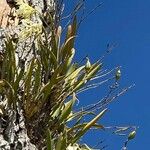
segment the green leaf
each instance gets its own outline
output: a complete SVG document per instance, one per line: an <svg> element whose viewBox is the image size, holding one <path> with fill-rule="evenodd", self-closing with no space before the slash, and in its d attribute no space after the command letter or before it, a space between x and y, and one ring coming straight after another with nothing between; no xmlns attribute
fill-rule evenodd
<svg viewBox="0 0 150 150"><path fill-rule="evenodd" d="M60 118L60 122L61 122L65 121L70 114L72 110L72 108L76 100L75 94L74 92L73 97L70 101L66 103L63 110L62 111Z"/></svg>
<svg viewBox="0 0 150 150"><path fill-rule="evenodd" d="M58 117L61 113L62 111L63 103L60 104L60 106L59 104L55 110L53 110L53 113L51 115L52 118L54 119Z"/></svg>
<svg viewBox="0 0 150 150"><path fill-rule="evenodd" d="M13 86L14 88L15 93L17 93L17 92L19 88L19 84L22 79L23 81L24 73L24 69L21 69L18 75L16 75L16 79Z"/></svg>
<svg viewBox="0 0 150 150"><path fill-rule="evenodd" d="M48 96L51 92L53 86L51 82L49 82L43 87L42 87L38 95L36 96L35 101L37 101L41 100L40 103L43 104ZM42 97L41 98L41 96L42 96Z"/></svg>
<svg viewBox="0 0 150 150"><path fill-rule="evenodd" d="M99 64L98 62L94 64L93 64L90 69L88 73L87 74L86 80L90 80L93 76L94 78L94 76L101 68L102 64Z"/></svg>
<svg viewBox="0 0 150 150"><path fill-rule="evenodd" d="M68 128L68 133L69 133L75 130L75 131L81 129L82 129L89 123L81 123L83 124L78 124L74 126L69 129ZM104 126L99 124L94 124L90 127L93 127L97 129L104 129Z"/></svg>
<svg viewBox="0 0 150 150"><path fill-rule="evenodd" d="M8 82L13 83L15 78L16 72L17 74L16 69L16 64L15 51L15 47L11 38L9 37L7 37L7 41L5 42L6 50L5 54L4 59L5 60L3 64L4 65L3 67L3 71L5 72L4 76L5 74L5 77L3 76Z"/></svg>
<svg viewBox="0 0 150 150"><path fill-rule="evenodd" d="M56 150L62 150L63 139L62 134L60 134L57 141L56 146Z"/></svg>
<svg viewBox="0 0 150 150"><path fill-rule="evenodd" d="M67 37L68 40L69 38L76 35L77 29L77 19L76 15L73 19L73 22L70 28L69 30L68 28L68 33L69 33ZM71 40L68 45L67 44L68 49L72 49L74 46L74 41L75 39L74 38L72 39Z"/></svg>
<svg viewBox="0 0 150 150"><path fill-rule="evenodd" d="M91 66L89 70L88 69L88 73L86 69L86 73L81 75L80 76L78 80L74 85L73 92L75 92L79 90L81 88L92 78L93 78L95 74L99 71L102 65L103 64L99 64L98 62L92 65Z"/></svg>
<svg viewBox="0 0 150 150"><path fill-rule="evenodd" d="M52 138L51 135L52 137L51 132L48 128L47 133L47 150L53 150L52 142Z"/></svg>
<svg viewBox="0 0 150 150"><path fill-rule="evenodd" d="M68 82L69 82L76 79L79 75L79 74L85 67L86 66L82 66L80 67L74 71L69 75L67 76L65 80Z"/></svg>
<svg viewBox="0 0 150 150"><path fill-rule="evenodd" d="M64 64L63 71L64 75L67 71L68 74L68 70L69 70L73 59L75 54L75 50L76 49L72 48L70 54L65 60L63 64Z"/></svg>
<svg viewBox="0 0 150 150"><path fill-rule="evenodd" d="M104 114L107 110L108 109L104 109L104 110L100 112L97 116L84 126L83 129L82 129L79 131L71 142L72 142L72 144L78 141L81 137L82 136L94 125L95 125L95 124Z"/></svg>
<svg viewBox="0 0 150 150"><path fill-rule="evenodd" d="M72 25L69 25L68 28L67 34L66 38L65 43L61 50L62 60L66 58L66 56L70 55L68 56L70 56L71 52L71 50L74 46L75 36L76 38L77 26L77 17L75 16L73 20L73 21Z"/></svg>
<svg viewBox="0 0 150 150"><path fill-rule="evenodd" d="M61 51L62 61L66 60L66 58L68 58L71 54L72 53L71 50L73 47L71 46L69 46L73 39L75 39L76 36L71 36L71 37L67 39L67 40L61 48L60 53Z"/></svg>
<svg viewBox="0 0 150 150"><path fill-rule="evenodd" d="M24 100L29 101L31 98L31 92L30 94L31 87L31 83L33 71L35 62L35 58L34 60L33 58L28 68L25 78L25 89L24 96ZM27 98L25 100L25 93L26 95Z"/></svg>
<svg viewBox="0 0 150 150"><path fill-rule="evenodd" d="M34 84L33 93L35 94L39 92L41 85L41 75L42 77L41 72L41 65L39 60L35 60L37 61L34 63L36 63L36 67L34 77Z"/></svg>

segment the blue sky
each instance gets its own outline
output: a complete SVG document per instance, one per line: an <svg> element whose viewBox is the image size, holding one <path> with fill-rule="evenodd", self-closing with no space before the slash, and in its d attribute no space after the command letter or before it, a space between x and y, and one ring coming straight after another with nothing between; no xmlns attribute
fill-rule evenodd
<svg viewBox="0 0 150 150"><path fill-rule="evenodd" d="M128 146L129 150L149 150L150 146L149 142L150 138L150 102L149 98L150 75L150 11L150 0L106 0L102 1L98 0L87 0L86 5L86 9L89 10L93 9L98 3L103 2L103 5L84 21L81 26L79 31L77 40L76 44L77 54L76 52L77 58L81 58L88 54L92 61L96 61L104 52L108 43L117 43L118 45L108 57L104 61L104 68L110 69L118 65L122 65L122 73L121 86L128 86L134 83L137 85L116 101L109 106L109 110L102 121L103 124L107 126L112 125L134 125L139 126L138 132L136 137L134 141L130 142ZM104 92L99 88L98 88L80 96L80 103L84 105L84 104L91 103L95 102L101 98ZM108 132L105 136L105 144L108 144L108 150L120 150L123 142L126 139L113 135L113 136ZM94 132L93 135L89 134L84 138L84 141L92 145L100 139L103 133L99 132ZM72 1L69 2L69 6Z"/></svg>

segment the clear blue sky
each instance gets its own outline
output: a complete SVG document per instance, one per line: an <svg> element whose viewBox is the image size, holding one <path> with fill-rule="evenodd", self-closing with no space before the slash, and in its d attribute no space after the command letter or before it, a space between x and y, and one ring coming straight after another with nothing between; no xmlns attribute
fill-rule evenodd
<svg viewBox="0 0 150 150"><path fill-rule="evenodd" d="M122 65L122 73L121 86L128 86L134 83L136 84L136 86L109 106L109 110L102 121L103 124L107 126L112 125L135 125L139 126L138 132L136 137L134 141L130 142L128 146L129 150L150 150L150 101L149 97L150 87L150 43L150 0L104 0L103 2L103 6L100 8L83 23L79 31L76 46L77 52L76 54L78 58L83 58L87 53L93 61L98 59L102 55L106 48L107 43L118 43L118 45L109 56L105 59L104 63L106 68L110 69L118 65ZM126 139L113 135L113 136L108 132L105 136L105 144L108 144L108 150L120 150L123 142ZM80 100L82 104L93 103L102 98L101 88L99 88L81 96ZM87 135L84 141L92 145L101 139L101 132L95 133L94 131L93 135ZM86 7L88 11L93 8L99 3L103 1L98 0L87 0L87 4Z"/></svg>

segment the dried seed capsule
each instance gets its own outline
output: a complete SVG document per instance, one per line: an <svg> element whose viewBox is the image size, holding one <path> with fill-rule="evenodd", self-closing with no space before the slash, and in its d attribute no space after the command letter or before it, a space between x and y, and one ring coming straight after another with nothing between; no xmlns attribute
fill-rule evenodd
<svg viewBox="0 0 150 150"><path fill-rule="evenodd" d="M119 68L116 72L115 78L117 79L115 80L119 80L121 76L121 70Z"/></svg>
<svg viewBox="0 0 150 150"><path fill-rule="evenodd" d="M129 140L131 140L135 138L136 132L137 131L133 131L129 134L128 139Z"/></svg>
<svg viewBox="0 0 150 150"><path fill-rule="evenodd" d="M89 71L90 67L91 69L91 64L88 57L87 59L86 57L87 61L85 67L86 71Z"/></svg>

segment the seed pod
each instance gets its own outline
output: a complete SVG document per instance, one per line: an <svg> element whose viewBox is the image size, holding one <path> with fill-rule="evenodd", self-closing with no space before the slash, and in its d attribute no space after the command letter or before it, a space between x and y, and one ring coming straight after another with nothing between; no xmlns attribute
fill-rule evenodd
<svg viewBox="0 0 150 150"><path fill-rule="evenodd" d="M120 150L127 150L127 147L122 147L122 149Z"/></svg>
<svg viewBox="0 0 150 150"><path fill-rule="evenodd" d="M66 38L66 42L67 40L68 39L72 36L72 26L70 24L68 27Z"/></svg>
<svg viewBox="0 0 150 150"><path fill-rule="evenodd" d="M117 79L115 80L119 80L121 76L121 70L119 68L116 72L115 78Z"/></svg>
<svg viewBox="0 0 150 150"><path fill-rule="evenodd" d="M85 67L86 71L89 71L90 67L91 69L91 64L88 57L87 59L86 57L87 61Z"/></svg>
<svg viewBox="0 0 150 150"><path fill-rule="evenodd" d="M60 25L57 30L57 36L60 37L62 32L62 27Z"/></svg>
<svg viewBox="0 0 150 150"><path fill-rule="evenodd" d="M135 138L136 132L137 131L132 131L128 136L128 140L131 140Z"/></svg>

